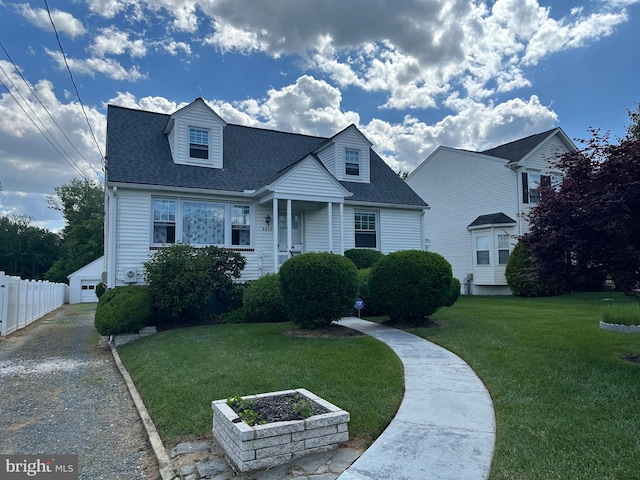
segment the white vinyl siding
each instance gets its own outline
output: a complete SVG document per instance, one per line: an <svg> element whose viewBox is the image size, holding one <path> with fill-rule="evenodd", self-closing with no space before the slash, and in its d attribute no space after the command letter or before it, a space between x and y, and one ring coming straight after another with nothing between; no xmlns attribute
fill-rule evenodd
<svg viewBox="0 0 640 480"><path fill-rule="evenodd" d="M462 283L468 274L473 274L475 263L475 247L467 228L478 216L501 212L514 219L519 219L518 214L519 196L517 173L505 167L505 161L494 159L481 155L445 147L441 147L407 179L407 183L429 204L430 208L425 214L425 237L430 239L430 250L445 257L452 266L454 276Z"/></svg>
<svg viewBox="0 0 640 480"><path fill-rule="evenodd" d="M422 210L398 209L380 209L380 250L385 254L401 250L407 250L411 249L422 250L421 227Z"/></svg>
<svg viewBox="0 0 640 480"><path fill-rule="evenodd" d="M174 126L168 136L174 163L216 168L223 168L223 134L224 122L207 107L199 103L195 103L175 113L172 117L175 121ZM190 155L191 137L190 133L193 129L207 132L208 148L207 158L195 158Z"/></svg>

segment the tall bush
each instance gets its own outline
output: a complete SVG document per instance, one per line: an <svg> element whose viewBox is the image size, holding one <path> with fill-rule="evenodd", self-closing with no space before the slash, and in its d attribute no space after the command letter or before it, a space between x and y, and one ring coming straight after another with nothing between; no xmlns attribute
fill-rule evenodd
<svg viewBox="0 0 640 480"><path fill-rule="evenodd" d="M539 275L532 255L525 241L520 241L514 248L509 257L505 273L507 283L513 294L517 296L530 297L544 296L556 294L560 289L547 281L543 281Z"/></svg>
<svg viewBox="0 0 640 480"><path fill-rule="evenodd" d="M153 308L149 289L144 286L123 286L108 290L101 296L96 309L94 324L100 335L107 336L126 333L135 333L150 322L153 317Z"/></svg>
<svg viewBox="0 0 640 480"><path fill-rule="evenodd" d="M358 283L357 270L353 262L343 256L329 253L309 253L293 257L283 264L280 270L281 291L284 304L290 319L302 328L314 328L328 325L334 320L341 318L351 308L356 297Z"/></svg>
<svg viewBox="0 0 640 480"><path fill-rule="evenodd" d="M385 256L372 267L369 282L369 292L377 308L390 316L393 321L403 321L420 322L449 302L451 293L452 272L450 264L441 256L437 253L415 250L393 252Z"/></svg>
<svg viewBox="0 0 640 480"><path fill-rule="evenodd" d="M246 262L245 258L240 254L226 249L213 246L199 248L183 244L176 244L157 252L149 261L144 263L146 281L148 282L153 302L157 308L166 310L173 319L184 320L191 313L202 314L202 309L210 303L212 299L228 304L233 288L233 280L239 278Z"/></svg>
<svg viewBox="0 0 640 480"><path fill-rule="evenodd" d="M380 251L367 249L354 249L345 250L344 256L352 260L358 269L366 269L371 267L380 259L384 256Z"/></svg>
<svg viewBox="0 0 640 480"><path fill-rule="evenodd" d="M281 322L289 320L282 300L282 296L280 290L280 282L278 274L266 274L256 280L250 282L244 293L243 302L246 321L251 323L266 322Z"/></svg>

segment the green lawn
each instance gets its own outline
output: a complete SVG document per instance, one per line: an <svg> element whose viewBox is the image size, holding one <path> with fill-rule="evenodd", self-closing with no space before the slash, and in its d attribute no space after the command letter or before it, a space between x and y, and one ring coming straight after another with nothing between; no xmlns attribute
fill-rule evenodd
<svg viewBox="0 0 640 480"><path fill-rule="evenodd" d="M616 303L630 303L636 300L613 293L597 293L530 299L510 297L461 297L453 307L440 309L433 317L442 327L417 329L413 332L457 353L472 366L491 392L497 416L497 441L491 479L640 479L640 364L625 361L621 356L640 352L640 335L603 331L598 326L604 298L613 298Z"/></svg>
<svg viewBox="0 0 640 480"><path fill-rule="evenodd" d="M305 388L351 413L349 429L354 445L366 447L375 439L394 416L402 397L403 385L402 365L397 356L385 345L367 336L332 338L300 338L286 333L294 327L291 323L268 324L216 325L165 331L118 348L119 354L130 373L165 443L169 447L184 439L211 438L212 415L211 402L219 399L296 388Z"/></svg>
<svg viewBox="0 0 640 480"><path fill-rule="evenodd" d="M411 331L460 355L473 367L492 393L497 417L497 440L491 479L578 479L617 480L640 479L640 365L623 359L624 355L640 353L640 336L600 330L598 323L605 298L613 298L616 304L638 302L615 292L529 299L512 297L461 297L453 307L440 309L433 317L441 326ZM370 443L394 415L402 392L402 367L392 351L369 337L326 339L290 337L285 332L292 324L260 324L256 325L224 325L167 331L121 347L119 351L168 446L182 439L210 437L211 419L210 401L219 398L291 388L305 387L352 413L350 429L362 446Z"/></svg>

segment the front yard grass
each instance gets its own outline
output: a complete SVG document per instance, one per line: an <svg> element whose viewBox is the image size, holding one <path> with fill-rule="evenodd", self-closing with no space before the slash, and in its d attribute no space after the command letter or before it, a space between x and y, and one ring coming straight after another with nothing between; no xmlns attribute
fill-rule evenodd
<svg viewBox="0 0 640 480"><path fill-rule="evenodd" d="M289 335L287 331L296 328L290 323L267 323L259 324L221 325L186 328L162 332L119 347L118 351L133 379L167 447L188 439L211 438L212 420L211 402L218 399L297 388L305 388L351 413L349 431L353 446L366 447L377 437L394 416L402 397L403 387L403 372L401 362L387 346L367 336L356 336L332 338L298 337Z"/></svg>
<svg viewBox="0 0 640 480"><path fill-rule="evenodd" d="M452 308L442 308L432 317L440 326L415 329L411 331L458 354L472 366L491 392L497 416L497 439L491 479L575 479L614 480L640 479L640 365L624 358L640 359L640 335L606 331L598 328L605 298L612 298L615 304L638 303L634 299L615 293L592 293L543 298L494 297L461 297ZM185 438L211 438L211 400L238 395L304 387L351 412L350 432L363 447L371 443L395 414L402 391L402 368L397 358L388 348L367 336L330 339L291 337L285 333L293 324L254 324L201 327L164 332L119 348L120 353L168 446Z"/></svg>
<svg viewBox="0 0 640 480"><path fill-rule="evenodd" d="M485 383L492 395L497 418L497 440L491 479L640 479L640 364L627 361L623 357L640 353L640 335L606 331L598 328L605 297L613 299L615 304L638 303L635 299L608 292L541 298L491 297L461 297L453 307L440 309L433 317L442 327L416 329L414 333L435 342L456 353L468 362Z"/></svg>

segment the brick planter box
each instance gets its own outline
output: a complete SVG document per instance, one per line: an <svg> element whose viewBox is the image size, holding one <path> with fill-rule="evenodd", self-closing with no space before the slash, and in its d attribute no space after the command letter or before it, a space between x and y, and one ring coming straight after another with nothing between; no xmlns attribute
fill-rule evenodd
<svg viewBox="0 0 640 480"><path fill-rule="evenodd" d="M326 408L330 412L312 416L303 420L284 421L252 426L240 421L238 415L227 404L227 399L212 402L213 416L213 437L235 468L241 472L267 468L287 463L296 458L310 454L331 450L348 440L348 431L347 424L350 419L349 413L324 400L305 389L297 389L242 397L246 399L293 394L297 394Z"/></svg>

